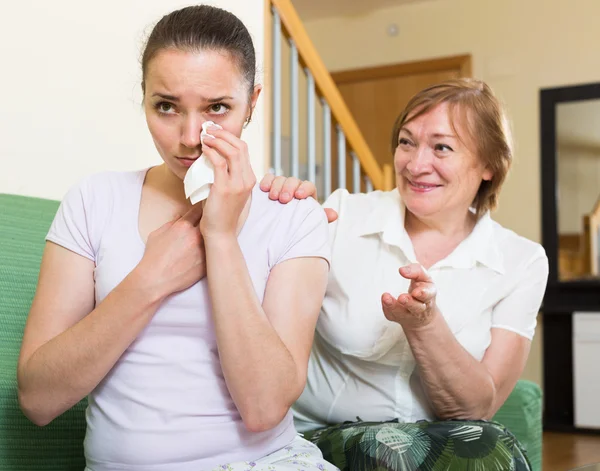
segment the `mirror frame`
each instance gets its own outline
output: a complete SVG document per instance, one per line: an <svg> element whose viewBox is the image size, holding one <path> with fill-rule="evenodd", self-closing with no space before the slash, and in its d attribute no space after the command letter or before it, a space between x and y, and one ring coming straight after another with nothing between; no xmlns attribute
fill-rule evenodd
<svg viewBox="0 0 600 471"><path fill-rule="evenodd" d="M558 274L558 190L556 151L556 106L561 103L600 99L600 82L540 89L541 184L541 192L542 244L546 252L549 263L549 275L542 311L549 312L600 311L600 278L596 280L591 279L560 281Z"/></svg>

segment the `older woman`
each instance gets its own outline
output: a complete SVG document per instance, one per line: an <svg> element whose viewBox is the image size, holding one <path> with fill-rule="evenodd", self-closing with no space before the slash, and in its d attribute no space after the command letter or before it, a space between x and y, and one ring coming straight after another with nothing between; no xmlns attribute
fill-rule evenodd
<svg viewBox="0 0 600 471"><path fill-rule="evenodd" d="M485 82L469 79L456 79L433 86L415 95L397 120L392 136L397 189L353 195L342 189L335 191L323 206L334 209L339 218L331 224L332 267L311 356L307 386L293 409L298 430L306 431L345 421L384 421L398 418L401 422L435 419L490 419L510 394L526 363L547 279L548 263L543 247L501 226L490 217L512 161L512 148L504 110ZM261 184L262 190L284 203L291 199L316 195L313 184L269 176Z"/></svg>

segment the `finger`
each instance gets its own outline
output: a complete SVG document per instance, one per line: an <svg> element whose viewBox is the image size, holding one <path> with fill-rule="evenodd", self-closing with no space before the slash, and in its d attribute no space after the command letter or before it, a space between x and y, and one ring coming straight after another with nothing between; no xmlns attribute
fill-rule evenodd
<svg viewBox="0 0 600 471"><path fill-rule="evenodd" d="M395 297L388 293L384 293L381 298L383 312L386 319L396 322L400 320L404 316L408 313L407 312L404 306L400 301L400 298L396 299Z"/></svg>
<svg viewBox="0 0 600 471"><path fill-rule="evenodd" d="M269 194L270 199L274 200L278 200L286 179L286 177L282 176L277 176L274 180L271 187Z"/></svg>
<svg viewBox="0 0 600 471"><path fill-rule="evenodd" d="M325 208L324 211L325 211L328 223L331 223L338 219L338 213L334 210L330 208Z"/></svg>
<svg viewBox="0 0 600 471"><path fill-rule="evenodd" d="M203 153L210 161L214 168L215 179L215 183L221 185L227 185L228 179L228 172L227 163L226 159L221 156L217 151L211 148L203 148Z"/></svg>
<svg viewBox="0 0 600 471"><path fill-rule="evenodd" d="M208 138L204 140L203 147L203 153L205 148L209 148L214 150L220 154L227 161L229 173L236 176L241 176L242 170L241 158L239 149L233 146L228 142L220 138L216 137L214 138Z"/></svg>
<svg viewBox="0 0 600 471"><path fill-rule="evenodd" d="M287 203L292 200L298 189L302 186L302 181L295 177L288 177L285 181L281 190L279 197L279 201L282 203Z"/></svg>
<svg viewBox="0 0 600 471"><path fill-rule="evenodd" d="M303 199L308 197L312 197L317 200L317 189L315 185L310 181L303 181L300 186L296 191L294 195L297 199Z"/></svg>
<svg viewBox="0 0 600 471"><path fill-rule="evenodd" d="M262 179L260 183L260 189L265 192L269 192L271 188L272 184L276 177L272 174L268 172Z"/></svg>
<svg viewBox="0 0 600 471"><path fill-rule="evenodd" d="M203 210L202 203L197 203L191 207L178 221L184 221L194 226L198 226L202 216Z"/></svg>
<svg viewBox="0 0 600 471"><path fill-rule="evenodd" d="M246 142L227 130L220 128L209 126L206 132L211 135L218 141L223 142L235 150L232 152L227 152L221 155L228 160L229 172L237 177L239 176L244 182L248 181L250 176L255 180L255 176L250 164L248 150ZM215 142L209 139L205 142Z"/></svg>
<svg viewBox="0 0 600 471"><path fill-rule="evenodd" d="M425 284L422 286L417 287L410 292L410 295L415 299L423 303L429 303L437 294L437 290L434 284Z"/></svg>
<svg viewBox="0 0 600 471"><path fill-rule="evenodd" d="M167 231L175 222L181 218L181 215L177 215L175 218L167 222L152 232L153 234L158 235Z"/></svg>
<svg viewBox="0 0 600 471"><path fill-rule="evenodd" d="M215 138L223 141L227 143L238 150L242 150L245 146L245 142L241 139L230 132L224 129L216 128L218 127L209 126L207 129L207 133ZM209 137L206 142L212 141Z"/></svg>
<svg viewBox="0 0 600 471"><path fill-rule="evenodd" d="M400 297L401 298L400 302L404 308L411 314L419 315L425 312L428 308L427 304L416 299L409 295L405 294Z"/></svg>
<svg viewBox="0 0 600 471"><path fill-rule="evenodd" d="M415 263L402 267L399 270L400 274L405 278L417 281L432 282L431 278L427 271L418 263Z"/></svg>

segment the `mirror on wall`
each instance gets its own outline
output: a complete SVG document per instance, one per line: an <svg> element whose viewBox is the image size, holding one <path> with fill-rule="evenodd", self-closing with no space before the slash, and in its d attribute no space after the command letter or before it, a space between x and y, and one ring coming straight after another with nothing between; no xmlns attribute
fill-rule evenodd
<svg viewBox="0 0 600 471"><path fill-rule="evenodd" d="M596 283L600 286L600 256L599 252L600 232L600 83L545 89L541 91L542 207L542 238L550 263L549 284L579 282Z"/></svg>
<svg viewBox="0 0 600 471"><path fill-rule="evenodd" d="M599 277L598 245L600 210L600 98L584 101L558 103L556 109L556 140L558 224L559 280L565 280Z"/></svg>

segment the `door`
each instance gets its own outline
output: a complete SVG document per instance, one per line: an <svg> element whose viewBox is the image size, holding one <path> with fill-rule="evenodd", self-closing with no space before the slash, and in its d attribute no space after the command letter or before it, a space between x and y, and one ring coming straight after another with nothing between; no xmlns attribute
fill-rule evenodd
<svg viewBox="0 0 600 471"><path fill-rule="evenodd" d="M380 166L392 163L391 135L395 120L413 95L429 86L451 78L471 76L471 59L468 55L365 69L338 72L331 74L365 139ZM350 160L347 164L347 181L351 181ZM337 164L334 159L333 166L335 175Z"/></svg>

